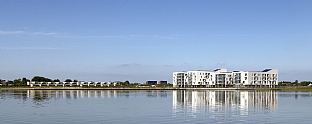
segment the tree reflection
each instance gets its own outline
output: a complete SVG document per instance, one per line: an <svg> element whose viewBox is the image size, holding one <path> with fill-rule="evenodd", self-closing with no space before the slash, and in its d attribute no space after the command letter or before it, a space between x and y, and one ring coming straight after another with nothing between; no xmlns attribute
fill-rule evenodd
<svg viewBox="0 0 312 124"><path fill-rule="evenodd" d="M24 101L26 101L28 97L27 96L27 90L10 90L12 89L2 90L1 88L0 93L0 99L8 99L6 98L20 99Z"/></svg>
<svg viewBox="0 0 312 124"><path fill-rule="evenodd" d="M153 90L103 90L0 90L0 94L1 98L0 99L12 98L17 99L22 99L26 101L26 100L31 99L34 103L38 104L43 103L52 99L58 99L63 98L68 99L89 98L114 98L127 97L125 98L140 96L140 94L146 94L146 97L150 98L152 97L156 97L167 98L167 92L169 91Z"/></svg>

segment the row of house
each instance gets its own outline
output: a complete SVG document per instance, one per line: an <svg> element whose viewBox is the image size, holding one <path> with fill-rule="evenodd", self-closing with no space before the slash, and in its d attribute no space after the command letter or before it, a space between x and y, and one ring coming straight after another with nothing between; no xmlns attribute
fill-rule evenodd
<svg viewBox="0 0 312 124"><path fill-rule="evenodd" d="M173 86L176 87L232 87L236 86L257 87L270 87L272 88L277 86L278 84L278 70L276 69L266 69L262 71L238 71L228 72L227 69L217 69L212 71L202 70L192 71L174 72L173 75Z"/></svg>
<svg viewBox="0 0 312 124"><path fill-rule="evenodd" d="M5 86L6 85L10 86L14 85L14 82L12 81L0 80L0 86Z"/></svg>
<svg viewBox="0 0 312 124"><path fill-rule="evenodd" d="M27 85L31 87L36 86L64 86L62 87L67 86L81 86L79 87L86 86L109 86L107 87L112 86L119 86L122 84L119 82L42 82L30 81L32 82L27 82Z"/></svg>

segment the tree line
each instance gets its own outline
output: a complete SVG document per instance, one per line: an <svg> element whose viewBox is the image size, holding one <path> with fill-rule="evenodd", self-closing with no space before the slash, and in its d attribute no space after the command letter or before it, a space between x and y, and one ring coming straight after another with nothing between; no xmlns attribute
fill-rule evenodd
<svg viewBox="0 0 312 124"><path fill-rule="evenodd" d="M52 80L52 79L40 76L34 76L31 81L42 82L62 82L58 79L56 79ZM66 79L65 78L64 82L78 82L78 80L74 79L76 80Z"/></svg>
<svg viewBox="0 0 312 124"><path fill-rule="evenodd" d="M33 81L40 82L62 82L58 79L55 79L53 80L49 78L40 76L35 76L30 80L24 77L22 78L14 79L13 81L11 80L3 81L5 80L0 79L2 86L6 85L7 86L27 86L27 82ZM78 80L74 79L76 80L67 79L63 81L66 82L78 82Z"/></svg>
<svg viewBox="0 0 312 124"><path fill-rule="evenodd" d="M53 80L49 78L41 76L35 76L30 80L24 77L22 78L15 79L12 81L13 80L8 80L4 82L3 83L1 78L0 80L0 84L2 84L2 86L27 86L27 82L33 81L40 82L62 82L58 79L53 79ZM123 82L121 81L116 81L119 83L123 86L128 86L132 87L140 85L139 83L131 83L127 80ZM67 78L69 79L65 79L64 82L78 82L78 80L74 79L74 80Z"/></svg>
<svg viewBox="0 0 312 124"><path fill-rule="evenodd" d="M293 81L295 82L287 81L283 81L278 83L279 86L309 86L307 85L312 84L312 82L310 81L303 81L299 82L298 80Z"/></svg>

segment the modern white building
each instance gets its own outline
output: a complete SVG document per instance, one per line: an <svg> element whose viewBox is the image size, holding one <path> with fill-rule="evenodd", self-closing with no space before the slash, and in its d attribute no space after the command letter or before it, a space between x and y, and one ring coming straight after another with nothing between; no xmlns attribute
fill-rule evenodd
<svg viewBox="0 0 312 124"><path fill-rule="evenodd" d="M178 87L185 87L189 85L187 83L186 85L186 81L187 73L186 72L174 72L173 75L173 86Z"/></svg>
<svg viewBox="0 0 312 124"><path fill-rule="evenodd" d="M237 84L247 86L264 87L268 87L272 88L277 86L278 84L278 70L276 69L266 69L262 71L235 71L233 72L234 76L234 84Z"/></svg>
<svg viewBox="0 0 312 124"><path fill-rule="evenodd" d="M173 74L173 86L176 87L234 87L238 86L255 87L274 87L278 85L278 70L276 69L266 69L262 71L238 71L228 72L227 69L217 69L212 71L200 70L195 71L175 72Z"/></svg>

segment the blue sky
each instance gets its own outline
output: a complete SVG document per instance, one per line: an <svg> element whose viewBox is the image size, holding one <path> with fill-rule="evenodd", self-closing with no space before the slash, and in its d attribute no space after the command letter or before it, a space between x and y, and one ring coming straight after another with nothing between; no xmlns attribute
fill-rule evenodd
<svg viewBox="0 0 312 124"><path fill-rule="evenodd" d="M68 78L84 81L126 81L143 83L147 80L167 80L172 83L172 72L190 70L211 70L217 68L226 68L230 71L235 70L262 70L266 68L279 68L279 80L293 81L297 79L301 81L306 80L312 80L312 65L311 61L312 45L312 1L308 0L238 0L234 1L224 0L171 0L167 1L151 0L139 0L69 1L54 0L48 1L34 0L32 1L0 1L0 78L10 80L25 77L30 79L37 75L55 79L64 80Z"/></svg>

